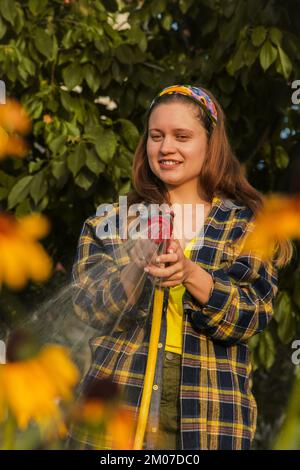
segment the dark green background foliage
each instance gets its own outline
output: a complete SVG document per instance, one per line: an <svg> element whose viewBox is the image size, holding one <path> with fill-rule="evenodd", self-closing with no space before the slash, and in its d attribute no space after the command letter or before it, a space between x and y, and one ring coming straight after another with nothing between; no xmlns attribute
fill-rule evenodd
<svg viewBox="0 0 300 470"><path fill-rule="evenodd" d="M164 86L177 83L199 83L209 88L217 97L225 110L231 142L253 185L263 192L278 191L295 192L300 190L299 106L292 105L293 81L300 78L300 0L208 0L94 1L32 0L24 1L0 0L0 79L5 80L8 95L19 99L27 109L33 121L33 130L30 138L31 150L26 160L10 159L2 163L0 173L0 203L3 209L22 215L34 210L44 212L52 223L52 232L44 242L55 262L62 262L66 269L65 273L56 273L46 286L30 286L21 295L2 291L1 305L2 317L6 325L27 312L32 303L43 298L68 279L80 229L85 218L92 214L99 203L115 200L130 189L132 160L147 108L155 94ZM257 379L262 379L265 386L275 377L280 391L280 377L276 377L277 366L283 361L278 344L282 344L288 371L290 366L291 342L299 333L300 289L300 269L296 255L291 265L280 273L280 293L277 300L275 319L265 332L251 340ZM260 426L266 418L269 425L282 415L279 407L267 416L260 405ZM269 434L266 427L259 434L257 445L266 445ZM114 110L98 101L99 96L108 97L116 104ZM257 387L258 398L263 402L263 390ZM49 114L53 121L48 125L43 118ZM115 27L119 13L123 15ZM289 377L281 385L288 383Z"/></svg>

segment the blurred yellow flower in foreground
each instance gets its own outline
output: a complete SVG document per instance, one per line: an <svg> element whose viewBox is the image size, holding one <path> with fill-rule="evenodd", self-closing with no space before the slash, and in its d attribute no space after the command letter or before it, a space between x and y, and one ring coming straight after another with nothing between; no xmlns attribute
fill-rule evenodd
<svg viewBox="0 0 300 470"><path fill-rule="evenodd" d="M10 132L18 132L22 134L25 134L29 132L31 127L31 122L29 117L26 111L20 103L12 99L8 99L6 103L0 106L0 126L4 128Z"/></svg>
<svg viewBox="0 0 300 470"><path fill-rule="evenodd" d="M0 106L0 159L4 158L9 155L23 158L28 153L28 146L21 136L19 134L23 135L28 133L30 131L31 125L30 119L27 113L20 103L14 100L7 100L6 104Z"/></svg>
<svg viewBox="0 0 300 470"><path fill-rule="evenodd" d="M90 383L85 391L85 395L81 399L74 407L70 417L72 429L71 432L72 437L82 442L88 435L99 450L105 448L107 444L111 449L120 450L133 449L134 439L136 427L136 422L134 412L126 408L122 402L119 385L108 378L102 378Z"/></svg>
<svg viewBox="0 0 300 470"><path fill-rule="evenodd" d="M300 197L289 197L276 195L272 195L265 198L263 209L259 213L256 217L255 221L249 225L249 232L241 244L241 251L245 253L252 251L259 255L263 259L267 259L271 258L278 243L288 239L300 238Z"/></svg>
<svg viewBox="0 0 300 470"><path fill-rule="evenodd" d="M37 355L28 359L9 363L0 366L0 420L4 421L6 417L6 411L8 410L13 414L20 429L25 429L33 419L43 430L50 424L55 424L60 435L64 435L66 431L59 406L60 400L69 400L73 398L72 389L78 380L79 374L77 369L70 359L66 348L59 345L46 345L41 349Z"/></svg>
<svg viewBox="0 0 300 470"><path fill-rule="evenodd" d="M112 449L119 450L133 449L134 439L134 434L136 426L135 420L132 412L126 409L119 403L109 403L93 399L95 400L89 400L84 403L76 406L71 419L78 425L85 427L87 431L97 435L97 442L105 444L108 435L110 440ZM100 444L98 449L102 449Z"/></svg>
<svg viewBox="0 0 300 470"><path fill-rule="evenodd" d="M50 276L52 268L52 261L42 246L36 240L45 236L49 230L49 223L45 217L37 213L28 215L18 219L8 214L0 213L0 285L3 283L12 288L17 289L24 287L28 279L38 282L43 282Z"/></svg>

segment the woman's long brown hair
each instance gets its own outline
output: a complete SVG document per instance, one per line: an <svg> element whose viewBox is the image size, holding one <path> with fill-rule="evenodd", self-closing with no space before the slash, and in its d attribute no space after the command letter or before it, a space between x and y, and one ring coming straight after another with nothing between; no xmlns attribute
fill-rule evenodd
<svg viewBox="0 0 300 470"><path fill-rule="evenodd" d="M225 124L225 118L222 108L211 92L200 85L195 85L201 87L212 99L217 109L218 119L217 123L214 127L210 119L200 106L192 102L190 98L179 94L164 95L158 99L147 113L143 133L135 152L132 171L132 178L134 190L127 194L127 201L128 207L132 204L144 201L159 204L166 203L170 204L168 192L164 184L151 170L148 162L147 151L147 145L149 118L154 108L162 103L181 102L193 108L197 111L197 116L207 133L208 139L207 153L199 177L200 186L209 202L216 196L221 196L230 198L250 208L254 215L263 208L263 195L248 182L242 166L232 150L227 134ZM281 267L289 263L293 254L293 244L288 240L284 240L277 243L277 247L274 259L276 266Z"/></svg>

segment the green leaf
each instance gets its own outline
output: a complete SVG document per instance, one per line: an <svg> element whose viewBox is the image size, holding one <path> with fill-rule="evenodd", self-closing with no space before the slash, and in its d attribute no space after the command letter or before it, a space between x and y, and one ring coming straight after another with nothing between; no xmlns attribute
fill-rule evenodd
<svg viewBox="0 0 300 470"><path fill-rule="evenodd" d="M23 57L22 64L23 64L25 69L28 73L29 75L34 76L35 72L35 65L33 61L26 57Z"/></svg>
<svg viewBox="0 0 300 470"><path fill-rule="evenodd" d="M271 43L268 39L263 45L260 51L260 63L264 71L266 71L272 64L276 59L277 57L277 49L271 45Z"/></svg>
<svg viewBox="0 0 300 470"><path fill-rule="evenodd" d="M115 152L117 143L115 135L112 130L105 130L102 135L97 136L95 147L97 153L101 159L104 163L108 163L113 157Z"/></svg>
<svg viewBox="0 0 300 470"><path fill-rule="evenodd" d="M129 64L134 62L134 55L133 51L131 47L125 44L121 45L116 49L115 54L118 61L124 64Z"/></svg>
<svg viewBox="0 0 300 470"><path fill-rule="evenodd" d="M79 143L76 147L74 151L67 158L67 164L74 177L78 174L81 169L85 164L86 159L85 146L81 143Z"/></svg>
<svg viewBox="0 0 300 470"><path fill-rule="evenodd" d="M94 180L90 174L87 174L82 172L80 173L79 173L75 179L75 184L85 190L88 190L91 186L93 184Z"/></svg>
<svg viewBox="0 0 300 470"><path fill-rule="evenodd" d="M127 182L120 186L119 191L118 189L118 194L121 195L126 195L130 190L131 186L131 182L129 179Z"/></svg>
<svg viewBox="0 0 300 470"><path fill-rule="evenodd" d="M18 217L22 217L32 212L32 208L30 202L28 198L26 198L19 204L17 206L15 210L15 216Z"/></svg>
<svg viewBox="0 0 300 470"><path fill-rule="evenodd" d="M269 32L269 36L274 45L279 46L281 46L282 40L282 30L281 32L278 28L272 27Z"/></svg>
<svg viewBox="0 0 300 470"><path fill-rule="evenodd" d="M29 162L28 169L28 170L30 174L34 173L41 169L42 166L44 162L42 161L44 160L36 160L38 161L33 161Z"/></svg>
<svg viewBox="0 0 300 470"><path fill-rule="evenodd" d="M278 323L282 321L286 314L286 312L291 312L292 308L291 298L290 297L288 293L289 292L282 290L284 291L280 291L276 298L274 310L274 318Z"/></svg>
<svg viewBox="0 0 300 470"><path fill-rule="evenodd" d="M9 192L9 189L7 188L0 187L0 201L5 200L6 200Z"/></svg>
<svg viewBox="0 0 300 470"><path fill-rule="evenodd" d="M8 208L9 210L16 206L18 203L22 202L26 198L30 191L30 187L33 176L26 176L22 178L21 178L12 189L9 194L8 199Z"/></svg>
<svg viewBox="0 0 300 470"><path fill-rule="evenodd" d="M38 119L41 115L43 111L43 103L35 98L28 103L25 104L26 109L32 119Z"/></svg>
<svg viewBox="0 0 300 470"><path fill-rule="evenodd" d="M70 122L63 122L63 129L64 129L66 134L70 137L79 137L80 135L80 129L74 123Z"/></svg>
<svg viewBox="0 0 300 470"><path fill-rule="evenodd" d="M54 42L53 37L50 36L45 30L41 28L37 28L35 32L34 39L35 45L38 51L43 55L48 58L52 59L53 54L54 50Z"/></svg>
<svg viewBox="0 0 300 470"><path fill-rule="evenodd" d="M53 161L51 164L51 170L54 177L58 180L64 177L68 172L67 166L65 161Z"/></svg>
<svg viewBox="0 0 300 470"><path fill-rule="evenodd" d="M274 362L275 358L275 347L273 339L269 331L265 330L260 336L260 339L258 347L259 358L262 364L268 369L271 367Z"/></svg>
<svg viewBox="0 0 300 470"><path fill-rule="evenodd" d="M173 19L171 15L167 14L163 16L162 23L163 28L168 31L170 30L172 25Z"/></svg>
<svg viewBox="0 0 300 470"><path fill-rule="evenodd" d="M276 299L274 313L274 319L277 321L278 325L277 333L281 341L285 344L291 341L295 333L296 326L296 322L295 317L293 310L291 297L289 295L287 291L280 291Z"/></svg>
<svg viewBox="0 0 300 470"><path fill-rule="evenodd" d="M61 154L65 149L66 137L63 135L61 135L57 137L50 141L49 146L50 150L55 154Z"/></svg>
<svg viewBox="0 0 300 470"><path fill-rule="evenodd" d="M44 171L40 171L40 172L34 175L30 186L30 194L35 204L37 205L42 198L44 197L47 192L48 186Z"/></svg>
<svg viewBox="0 0 300 470"><path fill-rule="evenodd" d="M83 76L82 69L79 64L75 63L71 64L64 69L62 75L63 75L63 79L66 86L69 90L71 90L82 82Z"/></svg>
<svg viewBox="0 0 300 470"><path fill-rule="evenodd" d="M229 94L231 94L235 87L235 80L229 76L222 76L224 77L219 77L217 80L217 82L222 92Z"/></svg>
<svg viewBox="0 0 300 470"><path fill-rule="evenodd" d="M294 312L291 309L286 311L284 316L282 318L278 326L277 332L279 337L283 344L288 344L295 337L296 331L296 320Z"/></svg>
<svg viewBox="0 0 300 470"><path fill-rule="evenodd" d="M280 46L278 46L279 60L278 67L276 67L277 72L284 76L285 79L288 79L292 71L293 66L288 56Z"/></svg>
<svg viewBox="0 0 300 470"><path fill-rule="evenodd" d="M9 190L14 186L16 179L15 177L8 174L7 174L1 170L0 171L0 182L1 186L2 186L9 189Z"/></svg>
<svg viewBox="0 0 300 470"><path fill-rule="evenodd" d="M120 118L116 121L121 124L121 134L130 149L133 150L135 149L139 139L139 134L138 130L134 124L130 121L125 119Z"/></svg>
<svg viewBox="0 0 300 470"><path fill-rule="evenodd" d="M47 6L48 0L29 0L28 5L30 11L33 15L37 15L43 12L46 6Z"/></svg>
<svg viewBox="0 0 300 470"><path fill-rule="evenodd" d="M95 93L99 88L101 81L100 75L98 71L90 64L87 64L84 68L84 77L90 89Z"/></svg>
<svg viewBox="0 0 300 470"><path fill-rule="evenodd" d="M14 21L14 29L16 34L19 35L23 28L25 23L25 16L23 11L19 5L18 5L17 9L17 13L16 17Z"/></svg>
<svg viewBox="0 0 300 470"><path fill-rule="evenodd" d="M244 56L246 49L249 48L248 44L244 41L239 45L238 49L232 58L228 62L226 67L228 74L233 76L236 72L237 71L245 65Z"/></svg>
<svg viewBox="0 0 300 470"><path fill-rule="evenodd" d="M86 165L89 170L97 176L105 170L105 165L99 158L99 157L94 151L90 150L86 150Z"/></svg>
<svg viewBox="0 0 300 470"><path fill-rule="evenodd" d="M179 7L182 13L185 14L191 6L193 4L193 0L179 0Z"/></svg>
<svg viewBox="0 0 300 470"><path fill-rule="evenodd" d="M1 17L0 18L0 39L2 39L5 34L7 30L7 28Z"/></svg>
<svg viewBox="0 0 300 470"><path fill-rule="evenodd" d="M281 146L277 145L275 151L275 161L277 168L282 169L286 168L288 166L289 162L289 156L285 149Z"/></svg>
<svg viewBox="0 0 300 470"><path fill-rule="evenodd" d="M253 29L251 37L252 43L255 47L259 47L262 45L266 38L267 33L267 29L263 26L259 26Z"/></svg>
<svg viewBox="0 0 300 470"><path fill-rule="evenodd" d="M47 195L45 195L42 199L37 206L37 207L36 211L37 210L41 212L43 212L47 207L49 203L49 196Z"/></svg>
<svg viewBox="0 0 300 470"><path fill-rule="evenodd" d="M0 12L4 19L6 20L12 25L14 24L14 20L17 14L16 5L14 0L0 0Z"/></svg>

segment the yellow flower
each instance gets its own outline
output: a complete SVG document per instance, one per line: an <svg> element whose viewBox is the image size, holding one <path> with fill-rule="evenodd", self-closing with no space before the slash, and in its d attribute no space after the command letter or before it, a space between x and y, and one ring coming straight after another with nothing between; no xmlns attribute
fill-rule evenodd
<svg viewBox="0 0 300 470"><path fill-rule="evenodd" d="M93 433L97 435L98 442L105 442L108 438L111 443L112 448L118 450L133 449L135 431L136 429L136 424L133 412L124 408L120 402L116 401L105 401L94 399L90 399L77 405L73 411L71 418L73 422L84 426Z"/></svg>
<svg viewBox="0 0 300 470"><path fill-rule="evenodd" d="M49 425L55 424L60 434L65 433L65 428L59 404L60 400L70 400L72 397L72 389L76 383L79 377L78 370L69 358L67 351L64 347L57 345L47 345L42 348L36 356L26 360L8 363L0 366L0 419L4 420L8 409L13 414L20 429L25 429L33 419L43 430Z"/></svg>
<svg viewBox="0 0 300 470"><path fill-rule="evenodd" d="M92 425L97 425L103 421L106 417L107 412L106 411L107 407L105 405L103 401L98 400L94 399L91 399L77 405L74 410L72 414L72 419L76 421L85 422Z"/></svg>
<svg viewBox="0 0 300 470"><path fill-rule="evenodd" d="M28 152L28 146L24 140L17 134L27 134L31 127L29 116L21 104L14 100L8 100L6 104L0 106L0 159L4 159L7 155L11 155L23 158Z"/></svg>
<svg viewBox="0 0 300 470"><path fill-rule="evenodd" d="M116 450L126 450L133 449L134 441L134 434L136 429L136 425L133 413L121 407L116 410L112 419L108 421L108 426L107 430L109 434L113 436L112 447Z"/></svg>
<svg viewBox="0 0 300 470"><path fill-rule="evenodd" d="M81 434L81 428L89 433L96 438L99 448L102 448L104 443L109 442L113 449L132 449L133 447L136 424L134 412L126 407L122 402L119 385L108 378L97 379L94 383L90 383L85 391L85 395L81 399L75 406L71 414L72 427L75 432Z"/></svg>
<svg viewBox="0 0 300 470"><path fill-rule="evenodd" d="M43 121L45 124L49 124L53 122L53 120L51 116L49 114L45 114L43 117Z"/></svg>
<svg viewBox="0 0 300 470"><path fill-rule="evenodd" d="M31 279L36 282L44 282L49 276L52 269L52 262L42 246L36 240L46 235L49 230L49 225L46 218L39 214L31 214L19 219L17 219L7 214L0 214L0 284L3 283L14 289L20 289L26 284L27 280Z"/></svg>
<svg viewBox="0 0 300 470"><path fill-rule="evenodd" d="M31 125L30 119L26 111L20 103L15 100L9 99L5 104L1 105L0 110L0 126L4 128L9 132L17 132L22 134L26 134L30 131Z"/></svg>
<svg viewBox="0 0 300 470"><path fill-rule="evenodd" d="M300 197L290 197L275 195L265 197L264 207L256 217L254 222L249 227L249 232L242 242L242 252L247 252L252 251L259 255L263 260L272 257L277 243L284 240L289 239L300 238Z"/></svg>

